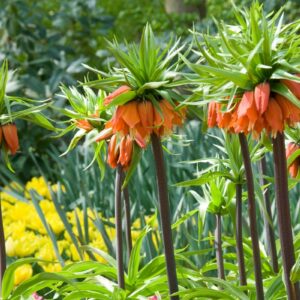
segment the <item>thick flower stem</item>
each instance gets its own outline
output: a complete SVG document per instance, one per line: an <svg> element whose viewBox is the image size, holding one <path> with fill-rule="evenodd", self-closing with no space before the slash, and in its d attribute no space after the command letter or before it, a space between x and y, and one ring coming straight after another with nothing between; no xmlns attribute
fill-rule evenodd
<svg viewBox="0 0 300 300"><path fill-rule="evenodd" d="M0 293L1 291L2 284L2 280L6 267L6 257L5 242L4 229L2 215L2 207L1 203L2 201L0 197Z"/></svg>
<svg viewBox="0 0 300 300"><path fill-rule="evenodd" d="M275 239L275 235L273 226L272 221L271 206L269 197L269 193L268 189L265 189L263 195L264 195L264 199L265 211L263 212L264 222L264 227L266 238L267 250L271 260L271 264L274 272L277 273L279 272L278 261L276 249ZM263 176L266 175L266 159L264 155L259 162L260 178L260 185L264 187L267 183L267 182Z"/></svg>
<svg viewBox="0 0 300 300"><path fill-rule="evenodd" d="M158 189L159 202L163 241L164 245L166 262L168 279L169 289L170 294L178 292L178 286L175 260L172 236L169 203L168 194L166 173L164 163L163 155L163 151L160 139L156 134L152 134L151 138L153 151L156 167L156 173ZM179 300L179 296L171 296L170 300Z"/></svg>
<svg viewBox="0 0 300 300"><path fill-rule="evenodd" d="M291 222L289 201L288 188L287 169L287 165L285 153L284 134L279 132L276 137L272 139L273 144L274 160L275 184L276 200L278 221L279 233L281 248L283 267L284 273L284 277L288 299L293 300L300 299L299 287L295 284L294 286L290 280L290 273L293 266L295 262L295 256L294 252L292 228Z"/></svg>
<svg viewBox="0 0 300 300"><path fill-rule="evenodd" d="M123 191L124 200L125 212L125 228L127 249L128 257L130 258L131 253L132 249L132 244L131 227L130 208L130 202L128 189L126 186Z"/></svg>
<svg viewBox="0 0 300 300"><path fill-rule="evenodd" d="M118 286L123 289L125 288L124 275L123 254L122 233L122 176L123 178L122 173L123 173L121 164L117 166L116 174L115 185L115 220L116 230L117 244L116 257L117 261L117 265L118 271L117 269L118 281Z"/></svg>
<svg viewBox="0 0 300 300"><path fill-rule="evenodd" d="M260 255L259 242L257 230L256 211L254 185L250 156L246 137L243 133L239 133L239 137L244 164L245 169L246 179L248 194L248 211L250 223L250 232L252 244L253 252L254 268L256 288L256 299L260 300L264 299L264 295L262 278L261 267L261 260Z"/></svg>
<svg viewBox="0 0 300 300"><path fill-rule="evenodd" d="M224 265L222 247L222 231L221 218L222 218L220 214L216 214L216 220L215 237L215 241L216 255L218 271L218 278L225 280L225 276Z"/></svg>
<svg viewBox="0 0 300 300"><path fill-rule="evenodd" d="M242 229L242 185L238 183L237 185L236 183L236 247L239 272L240 285L242 286L247 285L244 256L243 240Z"/></svg>

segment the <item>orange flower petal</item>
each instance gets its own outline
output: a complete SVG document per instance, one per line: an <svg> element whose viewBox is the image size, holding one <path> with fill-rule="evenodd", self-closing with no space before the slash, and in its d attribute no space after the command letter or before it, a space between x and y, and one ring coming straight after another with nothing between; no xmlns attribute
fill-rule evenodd
<svg viewBox="0 0 300 300"><path fill-rule="evenodd" d="M145 101L138 103L137 107L140 119L143 126L149 130L149 132L152 132L153 127L154 113L153 105L152 105L151 101Z"/></svg>
<svg viewBox="0 0 300 300"><path fill-rule="evenodd" d="M288 169L290 174L292 178L296 178L298 174L299 168L299 161L297 158L289 167Z"/></svg>
<svg viewBox="0 0 300 300"><path fill-rule="evenodd" d="M255 123L253 130L258 138L264 128L266 127L265 120L262 116L260 116Z"/></svg>
<svg viewBox="0 0 300 300"><path fill-rule="evenodd" d="M291 80L287 80L283 79L285 80L281 80L282 83L286 85L293 94L299 99L300 99L300 83L298 82L296 82ZM297 74L298 78L300 75L298 74Z"/></svg>
<svg viewBox="0 0 300 300"><path fill-rule="evenodd" d="M111 103L113 99L122 94L127 92L131 90L131 88L126 85L124 85L120 87L116 90L108 95L104 100L104 105L107 105Z"/></svg>
<svg viewBox="0 0 300 300"><path fill-rule="evenodd" d="M116 168L117 166L118 154L118 150L119 150L117 146L117 136L115 135L113 135L109 143L108 150L108 156L107 161L109 165L113 168Z"/></svg>
<svg viewBox="0 0 300 300"><path fill-rule="evenodd" d="M149 141L150 136L149 132L145 127L138 125L132 131L132 133L137 144L142 148L146 148L147 144L148 139Z"/></svg>
<svg viewBox="0 0 300 300"><path fill-rule="evenodd" d="M6 124L2 126L3 136L3 138L6 144L12 155L14 155L17 151L19 148L19 143L17 131L17 128L15 124Z"/></svg>
<svg viewBox="0 0 300 300"><path fill-rule="evenodd" d="M172 129L173 125L172 119L173 121L174 117L174 113L175 113L174 109L167 100L163 99L165 100L160 101L159 104L162 111L163 117L163 126L169 128L167 129Z"/></svg>
<svg viewBox="0 0 300 300"><path fill-rule="evenodd" d="M276 93L275 98L277 102L280 106L282 110L283 116L284 122L285 120L288 124L292 125L297 122L300 122L300 109L292 103L287 99L281 95L277 94Z"/></svg>
<svg viewBox="0 0 300 300"><path fill-rule="evenodd" d="M235 124L234 129L235 133L240 133L242 132L246 134L248 133L249 125L249 120L247 116L243 116L243 117L237 119L236 123Z"/></svg>
<svg viewBox="0 0 300 300"><path fill-rule="evenodd" d="M139 113L138 115L137 103L136 101L133 101L129 102L123 106L122 118L129 127L132 128L141 121L140 118Z"/></svg>
<svg viewBox="0 0 300 300"><path fill-rule="evenodd" d="M254 127L253 126L256 121L258 117L258 113L256 109L254 98L254 92L252 91L246 91L243 95L242 99L238 105L238 109L237 112L238 118L245 116L247 116L249 120L249 123L250 127Z"/></svg>
<svg viewBox="0 0 300 300"><path fill-rule="evenodd" d="M127 160L126 153L126 136L124 136L121 140L119 147L119 155L117 163L122 165L122 166L126 165Z"/></svg>
<svg viewBox="0 0 300 300"><path fill-rule="evenodd" d="M174 112L173 126L174 125L182 125L184 120L186 116L187 108L185 107L183 107L178 110Z"/></svg>
<svg viewBox="0 0 300 300"><path fill-rule="evenodd" d="M122 118L122 115L124 111L125 111L124 106L118 106L116 110L111 120L112 121L107 122L107 126L111 126L113 128L113 132L115 133L118 132L122 132L124 136L125 135L129 133L129 128Z"/></svg>
<svg viewBox="0 0 300 300"><path fill-rule="evenodd" d="M91 131L94 127L90 124L88 120L76 120L75 123L77 127L83 129L87 131Z"/></svg>
<svg viewBox="0 0 300 300"><path fill-rule="evenodd" d="M158 127L162 125L163 121L162 116L161 117L162 112L160 112L156 109L154 107L154 121L153 123L155 127Z"/></svg>
<svg viewBox="0 0 300 300"><path fill-rule="evenodd" d="M220 113L218 120L219 118L218 122L218 126L221 128L229 128L230 122L231 124L231 114L232 116L231 112L226 112L221 114Z"/></svg>
<svg viewBox="0 0 300 300"><path fill-rule="evenodd" d="M266 122L269 127L267 130L272 133L273 136L276 136L277 132L282 132L284 128L283 116L282 111L279 105L275 99L271 98L267 109L263 116L264 116Z"/></svg>
<svg viewBox="0 0 300 300"><path fill-rule="evenodd" d="M287 158L291 155L298 149L299 149L299 148L296 143L288 143L286 147L286 158Z"/></svg>
<svg viewBox="0 0 300 300"><path fill-rule="evenodd" d="M130 162L132 157L133 147L133 142L131 138L129 137L131 136L127 136L125 148L126 148L127 164L128 166Z"/></svg>
<svg viewBox="0 0 300 300"><path fill-rule="evenodd" d="M260 115L261 115L266 111L268 104L270 96L270 85L268 82L264 82L259 84L255 87L254 96L256 107L256 108Z"/></svg>
<svg viewBox="0 0 300 300"><path fill-rule="evenodd" d="M215 127L217 124L217 103L213 101L214 102L210 102L208 106L208 116L207 123L209 128Z"/></svg>
<svg viewBox="0 0 300 300"><path fill-rule="evenodd" d="M243 96L239 104L238 103L238 108L237 113L239 118L247 115L247 113L248 109L252 107L254 102L254 92L252 91L246 91L243 95Z"/></svg>
<svg viewBox="0 0 300 300"><path fill-rule="evenodd" d="M297 177L299 168L300 158L300 157L297 157L288 168L290 174L293 178ZM286 158L289 158L293 153L299 149L300 149L300 146L295 143L289 143L286 148Z"/></svg>

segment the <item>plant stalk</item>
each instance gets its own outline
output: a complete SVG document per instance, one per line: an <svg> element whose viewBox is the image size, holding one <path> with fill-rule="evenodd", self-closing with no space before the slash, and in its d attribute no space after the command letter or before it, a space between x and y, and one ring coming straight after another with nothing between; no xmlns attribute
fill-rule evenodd
<svg viewBox="0 0 300 300"><path fill-rule="evenodd" d="M276 248L274 228L273 227L272 220L271 205L269 196L269 192L268 188L266 188L263 193L264 199L265 211L263 212L265 233L267 248L268 255L270 256L271 262L272 267L274 272L277 273L279 272L278 260ZM263 176L267 174L266 159L264 155L259 162L260 178L260 185L264 187L267 183L266 179Z"/></svg>
<svg viewBox="0 0 300 300"><path fill-rule="evenodd" d="M237 257L238 261L239 273L240 285L243 286L247 285L247 281L246 277L245 266L244 255L243 240L242 227L243 229L242 220L242 185L238 183L237 185L236 183L236 245Z"/></svg>
<svg viewBox="0 0 300 300"><path fill-rule="evenodd" d="M122 176L123 172L122 170L122 166L119 164L117 167L116 173L115 186L115 220L116 228L117 246L116 253L117 265L118 271L117 269L118 281L118 286L123 289L125 288L124 275L123 254L122 233Z"/></svg>
<svg viewBox="0 0 300 300"><path fill-rule="evenodd" d="M178 285L175 260L173 243L172 236L170 214L168 194L167 181L165 168L164 164L163 151L160 139L156 134L152 134L151 138L152 144L153 153L156 166L156 173L158 190L160 213L160 218L162 230L162 234L165 253L167 271L168 279L169 290L170 294L178 292ZM179 300L179 296L171 296L170 299L173 300Z"/></svg>
<svg viewBox="0 0 300 300"><path fill-rule="evenodd" d="M259 244L259 240L257 230L256 212L255 197L253 176L251 163L247 140L246 136L240 132L239 137L244 164L248 194L248 211L250 223L250 232L252 244L253 252L254 268L256 288L256 300L264 300L263 282L262 280L261 263Z"/></svg>
<svg viewBox="0 0 300 300"><path fill-rule="evenodd" d="M123 191L124 200L125 216L125 228L126 240L128 257L129 259L131 254L132 248L132 244L131 227L130 204L129 194L128 187L125 187Z"/></svg>
<svg viewBox="0 0 300 300"><path fill-rule="evenodd" d="M2 282L3 276L6 269L6 255L5 242L4 227L2 215L2 200L0 196L0 291L1 293Z"/></svg>
<svg viewBox="0 0 300 300"><path fill-rule="evenodd" d="M284 135L283 133L278 133L276 137L272 139L273 145L274 161L275 183L276 202L277 208L278 220L279 234L281 249L285 283L288 299L293 300L300 299L299 285L293 284L290 280L290 272L295 262L295 258L293 242L293 237L291 221L289 201L288 188L287 166L285 150Z"/></svg>
<svg viewBox="0 0 300 300"><path fill-rule="evenodd" d="M216 214L216 220L215 237L215 241L216 255L218 271L218 278L225 280L224 262L223 258L222 245L222 231L221 218L222 220L221 214Z"/></svg>

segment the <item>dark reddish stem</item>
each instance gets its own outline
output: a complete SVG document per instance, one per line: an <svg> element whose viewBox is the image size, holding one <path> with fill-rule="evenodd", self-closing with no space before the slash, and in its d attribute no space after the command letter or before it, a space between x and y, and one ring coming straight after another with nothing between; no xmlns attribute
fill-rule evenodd
<svg viewBox="0 0 300 300"><path fill-rule="evenodd" d="M256 288L256 300L263 300L264 296L262 276L261 269L261 262L259 244L259 240L257 231L256 210L255 200L254 185L252 169L247 139L243 133L239 133L239 137L244 164L248 194L248 211L250 223L250 232L252 244L253 252L254 268Z"/></svg>
<svg viewBox="0 0 300 300"><path fill-rule="evenodd" d="M270 203L269 192L268 188L266 188L263 193L264 199L265 211L263 212L264 222L264 227L266 239L267 249L268 255L270 256L271 262L272 267L274 272L277 273L279 272L277 253L276 249L275 236L272 220L271 205ZM266 159L264 155L259 162L260 178L260 182L261 186L266 186L267 182L263 176L267 174L266 161Z"/></svg>
<svg viewBox="0 0 300 300"><path fill-rule="evenodd" d="M0 290L1 292L2 282L3 276L6 269L6 257L5 242L4 229L2 215L2 201L0 197Z"/></svg>
<svg viewBox="0 0 300 300"><path fill-rule="evenodd" d="M123 173L121 165L118 165L117 168L116 172L115 187L115 221L116 229L117 245L116 254L117 264L118 286L123 289L125 288L124 275L123 254L122 233L122 176Z"/></svg>
<svg viewBox="0 0 300 300"><path fill-rule="evenodd" d="M124 198L125 214L125 220L126 240L128 256L130 258L131 253L132 249L132 243L131 228L130 205L130 200L129 196L128 187L125 187L123 191Z"/></svg>
<svg viewBox="0 0 300 300"><path fill-rule="evenodd" d="M283 133L278 133L276 137L272 139L273 144L274 160L275 184L276 200L278 221L279 233L281 248L284 276L287 294L289 300L296 300L300 299L299 285L291 283L290 278L291 270L295 262L295 258L293 242L293 237L290 212L288 189L287 166L285 150L284 135Z"/></svg>
<svg viewBox="0 0 300 300"><path fill-rule="evenodd" d="M215 237L215 241L216 255L218 271L218 277L221 279L225 280L225 276L224 265L222 247L222 231L221 218L222 218L220 214L216 214L216 220Z"/></svg>
<svg viewBox="0 0 300 300"><path fill-rule="evenodd" d="M242 185L238 183L237 185L236 183L236 247L239 272L240 285L242 286L247 285L246 274L245 270L244 251L243 245L242 222Z"/></svg>
<svg viewBox="0 0 300 300"><path fill-rule="evenodd" d="M151 138L154 158L155 159L158 190L160 212L160 216L162 231L166 262L169 290L170 294L178 292L178 286L175 260L173 243L172 236L170 214L169 204L167 183L166 172L164 164L163 151L160 139L156 134L152 134ZM179 296L171 296L170 299L173 300L179 300Z"/></svg>

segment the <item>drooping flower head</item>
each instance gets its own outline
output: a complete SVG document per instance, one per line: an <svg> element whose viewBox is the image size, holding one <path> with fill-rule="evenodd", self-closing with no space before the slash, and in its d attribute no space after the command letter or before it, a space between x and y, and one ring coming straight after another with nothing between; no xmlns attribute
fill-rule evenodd
<svg viewBox="0 0 300 300"><path fill-rule="evenodd" d="M253 133L254 137L259 137L263 130L273 137L284 130L286 125L293 126L300 121L300 92L299 37L296 33L299 27L299 22L283 25L283 17L280 13L265 15L262 6L256 0L249 10L240 11L235 7L238 25L227 25L223 23L217 23L219 31L217 36L205 36L203 43L198 42L199 48L202 58L206 59L207 64L200 65L187 62L192 69L200 75L200 88L195 91L206 100L212 101L208 106L208 127L218 126L230 132L239 133Z"/></svg>
<svg viewBox="0 0 300 300"><path fill-rule="evenodd" d="M55 128L41 112L44 109L50 105L49 101L37 101L6 95L6 89L10 82L10 78L7 61L5 60L2 64L0 71L0 150L0 154L4 159L7 167L12 171L12 168L10 163L8 154L15 155L19 148L19 144L18 131L15 122L16 119L23 119L31 122L50 130L55 130Z"/></svg>
<svg viewBox="0 0 300 300"><path fill-rule="evenodd" d="M179 41L177 41L171 46L172 40L167 47L167 51L159 48L155 41L153 33L150 26L146 24L141 40L139 49L134 45L129 45L127 51L123 51L117 42L109 43L109 48L122 68L113 68L110 74L107 74L106 78L86 83L90 86L99 88L105 90L108 94L104 100L104 104L107 108L113 110L113 115L98 136L98 141L108 140L108 163L114 169L119 163L125 170L135 158L139 151L146 148L153 133L161 137L172 134L174 126L182 124L185 116L185 108L179 108L178 106L183 97L176 91L178 74L178 55L183 46L179 47Z"/></svg>
<svg viewBox="0 0 300 300"><path fill-rule="evenodd" d="M3 139L3 141L4 147L8 150L9 150L12 155L16 154L16 153L19 148L19 141L17 132L17 128L15 124L7 123L9 124L7 124L0 126L0 147Z"/></svg>

